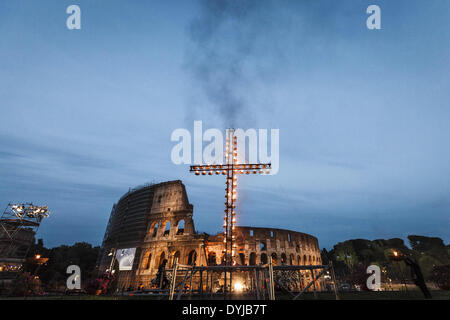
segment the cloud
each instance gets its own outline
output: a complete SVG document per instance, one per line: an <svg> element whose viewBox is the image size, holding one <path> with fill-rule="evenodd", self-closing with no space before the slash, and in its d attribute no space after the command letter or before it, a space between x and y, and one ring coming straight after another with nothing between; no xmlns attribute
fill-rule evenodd
<svg viewBox="0 0 450 320"><path fill-rule="evenodd" d="M68 33L63 24L59 29L60 13L57 6L6 4L8 14L1 27L4 35L0 59L4 72L0 73L0 115L3 121L0 131L0 205L13 201L30 201L49 205L53 215L44 223L40 232L52 244L86 240L97 244L101 241L111 207L128 188L150 181L183 179L194 207L197 229L214 233L219 230L223 209L223 179L190 177L187 166L175 166L170 160L170 134L186 118L204 120L205 127L280 128L280 171L276 176L246 178L239 181L241 222L249 225L272 226L299 230L318 236L321 245L356 237L373 238L392 235L425 232L448 239L450 152L447 146L450 139L449 82L448 53L448 1L436 1L428 5L406 1L382 1L382 31L373 33L365 27L365 4L353 1L289 1L201 0L199 6L182 1L176 6L160 3L114 4L105 15L103 1L93 2L86 12L82 33Z"/></svg>

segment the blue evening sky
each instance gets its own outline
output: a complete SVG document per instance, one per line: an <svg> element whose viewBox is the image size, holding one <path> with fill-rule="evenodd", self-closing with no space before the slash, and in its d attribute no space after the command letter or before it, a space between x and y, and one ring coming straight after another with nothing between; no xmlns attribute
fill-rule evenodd
<svg viewBox="0 0 450 320"><path fill-rule="evenodd" d="M49 206L52 214L42 225L38 235L49 246L85 241L100 245L112 205L131 187L145 183L181 179L186 185L198 231L215 233L221 229L225 180L221 177L196 177L188 173L189 166L171 163L171 132L178 128L193 129L193 120L202 120L204 128L238 126L245 128L280 128L280 171L274 176L251 176L240 179L238 224L299 230L317 236L322 248L350 238L404 238L409 234L436 236L450 242L450 63L450 0L389 1L377 0L215 1L67 0L1 0L0 5L0 206L6 207L9 202L30 202ZM381 6L382 30L368 30L366 9L371 3ZM66 8L74 3L81 7L81 30L68 30Z"/></svg>

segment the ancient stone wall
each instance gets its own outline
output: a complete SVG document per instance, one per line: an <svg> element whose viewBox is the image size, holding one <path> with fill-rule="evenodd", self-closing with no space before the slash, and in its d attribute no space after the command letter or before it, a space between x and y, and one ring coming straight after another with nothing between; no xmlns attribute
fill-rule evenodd
<svg viewBox="0 0 450 320"><path fill-rule="evenodd" d="M138 189L123 196L111 214L112 226L108 226L103 247L101 260L104 270L109 262L107 256L108 250L113 247L118 249L136 247L136 254L132 271L118 271L118 288L136 288L142 285L146 288L150 287L151 280L155 278L159 267L165 258L170 269L173 265L176 258L180 264L201 266L222 264L224 257L224 243L222 234L211 236L196 234L193 219L193 207L189 202L185 187L181 181L173 181L155 185L146 189ZM320 265L322 262L317 238L301 232L272 228L246 227L242 226L235 229L237 247L234 261L240 265L254 265L267 264L271 258L274 265ZM131 235L120 223L124 223L131 228ZM307 273L304 279L312 278Z"/></svg>
<svg viewBox="0 0 450 320"><path fill-rule="evenodd" d="M182 183L166 185L155 190L152 207L146 235L141 247L141 254L138 258L140 262L136 272L137 276L137 282L145 286L150 284L150 282L156 275L159 265L166 259L168 268L173 266L175 259L178 259L178 263L204 265L206 264L203 246L203 237L196 234L193 219L193 207L189 202L185 188Z"/></svg>

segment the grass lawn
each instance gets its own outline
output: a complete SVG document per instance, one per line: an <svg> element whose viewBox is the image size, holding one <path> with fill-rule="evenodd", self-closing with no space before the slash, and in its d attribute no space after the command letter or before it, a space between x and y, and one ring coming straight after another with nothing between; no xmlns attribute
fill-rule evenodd
<svg viewBox="0 0 450 320"><path fill-rule="evenodd" d="M363 291L359 292L339 292L339 296L340 300L420 300L425 299L423 295L420 291L416 290L412 291L392 291L370 292ZM438 291L431 291L433 299L438 300L450 300L450 291L436 290ZM317 298L321 300L326 300L335 299L334 293L317 293ZM314 294L308 293L304 299L309 300L314 299Z"/></svg>

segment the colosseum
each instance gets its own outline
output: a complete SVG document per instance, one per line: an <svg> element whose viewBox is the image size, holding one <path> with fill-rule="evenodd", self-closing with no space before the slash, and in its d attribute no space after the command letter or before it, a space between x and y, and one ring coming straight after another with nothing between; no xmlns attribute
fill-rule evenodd
<svg viewBox="0 0 450 320"><path fill-rule="evenodd" d="M158 268L164 259L167 259L169 269L177 257L180 264L202 266L222 265L224 259L223 234L216 235L200 234L196 232L193 219L193 205L189 203L187 193L184 184L179 180L143 186L131 190L121 197L113 207L103 241L99 259L99 269L104 272L114 263L112 257L122 250L132 249L134 256L127 268L119 268L117 275L117 288L137 289L139 287L150 288L151 280L155 278ZM243 226L236 226L237 254L234 261L240 265L265 265L270 257L274 265L317 265L322 264L318 241L316 237L300 232L280 229ZM305 281L310 277L306 274Z"/></svg>

